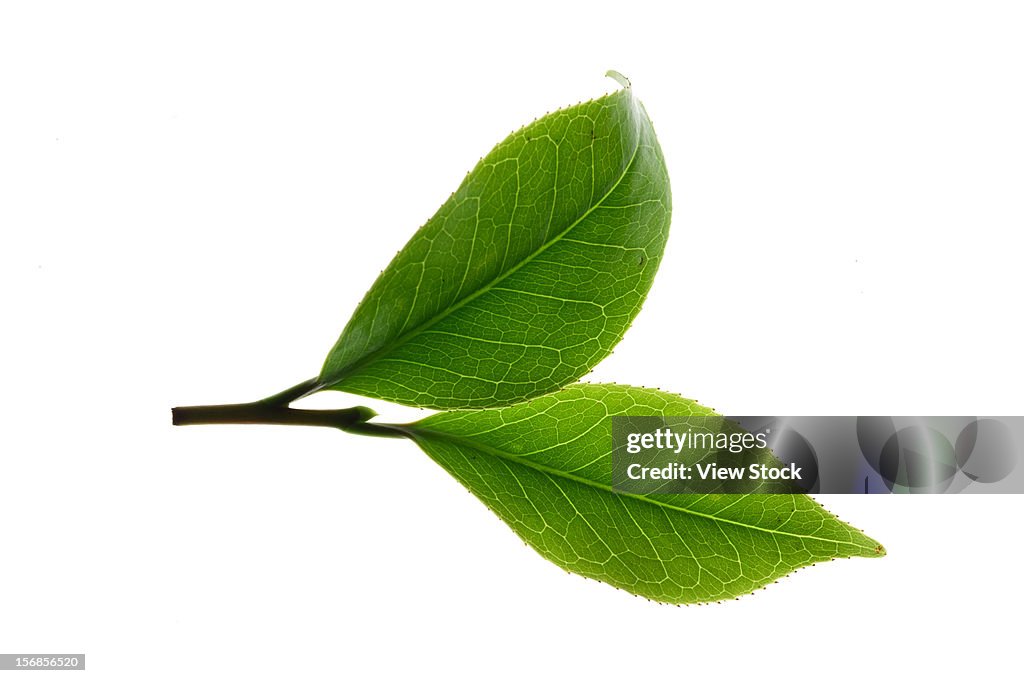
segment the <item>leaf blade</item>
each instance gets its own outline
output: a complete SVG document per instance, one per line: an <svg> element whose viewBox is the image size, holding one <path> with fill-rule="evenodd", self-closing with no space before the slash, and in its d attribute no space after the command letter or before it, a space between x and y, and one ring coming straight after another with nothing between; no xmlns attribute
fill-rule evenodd
<svg viewBox="0 0 1024 683"><path fill-rule="evenodd" d="M436 414L410 426L411 436L425 452L480 499L541 555L563 568L660 602L687 603L727 599L749 593L800 567L834 558L885 554L881 546L861 532L840 521L806 495L769 495L619 494L611 489L610 415L714 415L712 411L680 397L658 391L614 385L573 385L559 392L508 408Z"/></svg>
<svg viewBox="0 0 1024 683"><path fill-rule="evenodd" d="M628 89L548 115L513 134L486 156L439 211L418 231L371 287L326 359L320 377L321 386L414 406L446 409L503 406L558 389L590 371L622 337L646 296L663 253L672 209L665 162L644 109Z"/></svg>

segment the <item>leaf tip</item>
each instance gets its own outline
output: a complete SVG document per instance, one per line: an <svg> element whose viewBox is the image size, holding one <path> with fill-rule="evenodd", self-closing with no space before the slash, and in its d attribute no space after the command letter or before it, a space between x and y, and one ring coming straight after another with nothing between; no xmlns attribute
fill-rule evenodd
<svg viewBox="0 0 1024 683"><path fill-rule="evenodd" d="M631 89L631 84L628 78L619 72L614 70L609 70L606 72L606 76L611 78L617 82L625 89Z"/></svg>

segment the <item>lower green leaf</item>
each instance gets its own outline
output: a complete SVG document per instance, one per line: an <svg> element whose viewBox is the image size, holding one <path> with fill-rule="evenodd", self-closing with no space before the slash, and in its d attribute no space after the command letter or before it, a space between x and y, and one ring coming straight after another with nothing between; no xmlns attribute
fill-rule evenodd
<svg viewBox="0 0 1024 683"><path fill-rule="evenodd" d="M883 556L883 546L835 517L806 495L785 494L625 494L612 491L612 415L713 416L715 412L683 397L654 390L626 386L578 384L528 402L504 408L440 413L403 428L422 449L480 499L537 552L560 567L653 600L674 604L716 601L747 594L800 567L835 558Z"/></svg>

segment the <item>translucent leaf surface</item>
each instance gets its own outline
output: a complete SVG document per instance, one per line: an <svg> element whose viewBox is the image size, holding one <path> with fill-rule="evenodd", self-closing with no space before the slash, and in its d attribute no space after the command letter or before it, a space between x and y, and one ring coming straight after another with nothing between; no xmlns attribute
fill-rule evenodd
<svg viewBox="0 0 1024 683"><path fill-rule="evenodd" d="M833 516L808 496L789 494L651 494L625 494L612 492L611 415L715 415L712 411L692 401L660 391L623 386L578 384L519 405L496 409L439 413L410 426L410 436L435 460L500 517L529 545L558 566L650 599L670 603L690 603L723 600L751 592L800 567L822 561L855 556L874 557L885 553L880 544Z"/></svg>
<svg viewBox="0 0 1024 683"><path fill-rule="evenodd" d="M438 212L418 231L371 287L327 358L320 376L320 386L410 405L444 409L501 406L550 392L579 379L605 357L622 337L639 310L660 263L669 228L671 205L669 184L663 158L648 117L628 86L603 97L547 115L508 137L485 156Z"/></svg>

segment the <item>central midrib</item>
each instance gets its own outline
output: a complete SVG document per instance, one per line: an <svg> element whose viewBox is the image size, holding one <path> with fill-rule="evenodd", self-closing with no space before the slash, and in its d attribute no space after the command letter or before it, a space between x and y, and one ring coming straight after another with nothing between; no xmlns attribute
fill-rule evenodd
<svg viewBox="0 0 1024 683"><path fill-rule="evenodd" d="M515 273L560 240L603 204L620 184L634 164L641 145L641 135L638 129L636 144L629 160L619 175L600 199L584 212L567 227L511 268L471 294L450 305L427 320L411 329L375 351L361 358L355 363L343 370L339 376L323 384L320 388L329 388L403 344L438 322L489 291L501 282ZM636 125L639 130L639 120Z"/></svg>
<svg viewBox="0 0 1024 683"><path fill-rule="evenodd" d="M481 451L487 454L537 470L551 476L571 480L618 496L622 496L687 514L708 519L716 522L738 526L760 532L818 541L853 546L865 550L867 546L850 541L845 541L760 527L738 521L732 520L674 505L638 494L617 491L611 486L537 463L480 443L444 432L428 429L417 428L416 425L405 425L403 431L416 441L424 450L428 450L415 438L419 435L426 435L453 443L460 446Z"/></svg>

